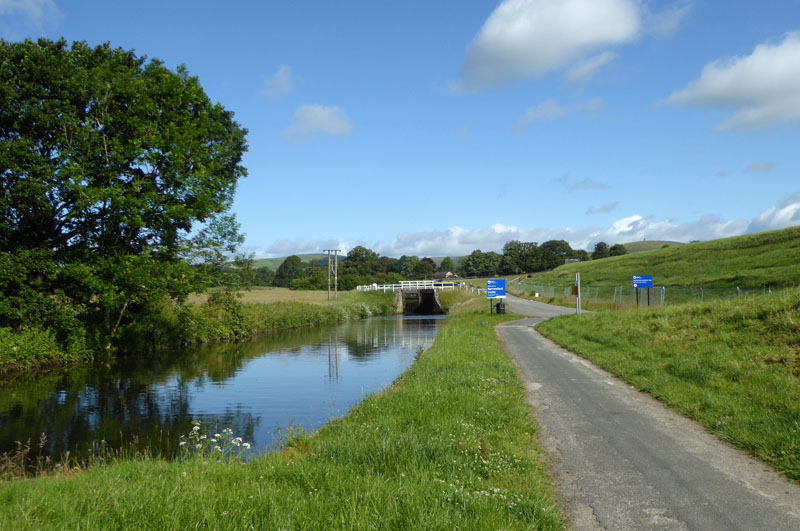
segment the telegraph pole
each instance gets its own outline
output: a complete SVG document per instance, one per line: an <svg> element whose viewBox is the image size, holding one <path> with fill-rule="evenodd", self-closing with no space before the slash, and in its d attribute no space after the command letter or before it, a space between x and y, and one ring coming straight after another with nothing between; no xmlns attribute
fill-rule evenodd
<svg viewBox="0 0 800 531"><path fill-rule="evenodd" d="M333 276L334 284L334 299L338 299L338 257L339 249L327 249L323 251L326 252L328 256L328 300L331 300L331 279Z"/></svg>

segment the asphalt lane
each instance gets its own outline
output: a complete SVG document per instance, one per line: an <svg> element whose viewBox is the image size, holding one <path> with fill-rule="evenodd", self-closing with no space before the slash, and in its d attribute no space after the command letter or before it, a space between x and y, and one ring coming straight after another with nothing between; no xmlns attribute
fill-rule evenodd
<svg viewBox="0 0 800 531"><path fill-rule="evenodd" d="M502 325L497 328L506 348L518 366L542 433L542 440L551 458L552 467L575 529L800 530L800 488L707 432L696 423L671 411L653 399L539 335L532 327L543 319L576 311L508 296L506 303L509 310L531 318Z"/></svg>

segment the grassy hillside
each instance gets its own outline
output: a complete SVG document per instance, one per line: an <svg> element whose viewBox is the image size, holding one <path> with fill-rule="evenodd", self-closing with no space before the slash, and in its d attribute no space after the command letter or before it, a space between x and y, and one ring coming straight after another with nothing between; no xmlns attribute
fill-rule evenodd
<svg viewBox="0 0 800 531"><path fill-rule="evenodd" d="M710 286L738 286L742 288L795 286L800 284L800 226L782 230L640 252L634 254L562 266L552 271L541 274L529 280L543 285L566 286L574 283L575 273L580 272L583 284L593 286L630 286L632 275L652 275L656 285L675 286L705 285Z"/></svg>
<svg viewBox="0 0 800 531"><path fill-rule="evenodd" d="M628 254L630 254L647 251L664 248L686 245L686 243L670 241L642 241L640 242L634 242L623 244L626 249Z"/></svg>

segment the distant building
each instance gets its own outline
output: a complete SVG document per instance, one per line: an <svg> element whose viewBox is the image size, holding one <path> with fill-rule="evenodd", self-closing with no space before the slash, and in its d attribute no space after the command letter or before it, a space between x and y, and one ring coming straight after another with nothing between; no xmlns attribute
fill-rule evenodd
<svg viewBox="0 0 800 531"><path fill-rule="evenodd" d="M457 277L458 276L453 273L448 271L449 272L438 272L434 273L434 279L448 279Z"/></svg>

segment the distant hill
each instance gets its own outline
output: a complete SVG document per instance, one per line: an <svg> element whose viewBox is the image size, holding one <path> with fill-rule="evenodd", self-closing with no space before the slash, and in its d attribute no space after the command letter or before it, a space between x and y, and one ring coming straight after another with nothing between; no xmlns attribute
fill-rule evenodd
<svg viewBox="0 0 800 531"><path fill-rule="evenodd" d="M633 275L652 275L655 285L676 286L690 286L703 285L716 286L765 287L795 286L800 285L800 226L787 229L743 236L655 249L609 258L560 266L555 270L536 275L535 281L545 285L566 286L574 283L575 273L580 272L582 282L587 285L604 286L630 286Z"/></svg>
<svg viewBox="0 0 800 531"><path fill-rule="evenodd" d="M254 260L253 267L258 268L263 267L267 267L274 271L289 257L277 257L275 258L270 258ZM327 253L316 253L314 254L302 254L296 255L305 263L313 261L327 260ZM341 261L341 254L340 259Z"/></svg>
<svg viewBox="0 0 800 531"><path fill-rule="evenodd" d="M639 242L632 242L623 244L629 254L659 249L666 247L670 247L686 245L685 243L672 241L643 241Z"/></svg>
<svg viewBox="0 0 800 531"><path fill-rule="evenodd" d="M267 267L274 271L283 263L287 257L278 257L274 258L270 258L254 260L253 267L258 268L263 267ZM327 262L327 253L318 253L316 254L301 254L297 255L303 262L322 261ZM451 257L456 268L457 268L464 257ZM438 267L445 257L434 257L432 258ZM339 258L340 261L347 256L340 253Z"/></svg>

